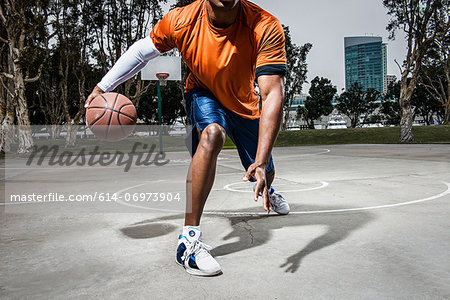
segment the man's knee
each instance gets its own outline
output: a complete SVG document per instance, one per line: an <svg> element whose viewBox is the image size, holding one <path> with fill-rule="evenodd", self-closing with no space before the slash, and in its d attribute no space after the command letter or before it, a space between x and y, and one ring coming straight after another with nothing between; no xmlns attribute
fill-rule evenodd
<svg viewBox="0 0 450 300"><path fill-rule="evenodd" d="M218 124L214 123L209 125L202 131L199 146L203 148L209 152L220 152L225 142L226 138L226 132L224 128Z"/></svg>

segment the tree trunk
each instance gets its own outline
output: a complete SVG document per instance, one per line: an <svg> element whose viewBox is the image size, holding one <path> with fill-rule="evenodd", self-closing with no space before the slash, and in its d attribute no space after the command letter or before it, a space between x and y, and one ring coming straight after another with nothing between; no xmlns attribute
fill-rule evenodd
<svg viewBox="0 0 450 300"><path fill-rule="evenodd" d="M65 146L66 148L70 148L75 147L76 142L77 134L79 127L77 124L67 124L67 134L65 142Z"/></svg>
<svg viewBox="0 0 450 300"><path fill-rule="evenodd" d="M285 113L284 114L284 119L283 121L281 130L284 131L287 129L287 125L289 118L289 107L288 107L284 109Z"/></svg>
<svg viewBox="0 0 450 300"><path fill-rule="evenodd" d="M445 101L443 101L444 109L444 119L445 117L443 124L448 125L450 125L450 80L449 71L447 68L447 94L444 98Z"/></svg>
<svg viewBox="0 0 450 300"><path fill-rule="evenodd" d="M400 124L400 142L405 143L410 143L414 141L414 137L412 132L413 114L410 100L410 96L408 99L406 91L403 91L403 87L401 93L399 100L401 117Z"/></svg>
<svg viewBox="0 0 450 300"><path fill-rule="evenodd" d="M358 118L359 117L355 116L351 118L351 128L356 128L357 123L358 119Z"/></svg>
<svg viewBox="0 0 450 300"><path fill-rule="evenodd" d="M285 113L284 114L284 119L282 123L282 128L280 129L284 131L287 130L287 126L289 121L290 111L291 106L292 108L293 100L293 95L287 92L285 94L285 99L289 99L286 101L288 101L287 106L284 106L283 109Z"/></svg>
<svg viewBox="0 0 450 300"><path fill-rule="evenodd" d="M3 103L5 106L4 114L2 118L1 127L1 132L2 134L0 144L0 151L5 153L10 151L10 147L13 141L13 127L15 118L14 99L11 94L14 89L14 85L12 81L8 80L6 85L7 85L5 89L6 93L6 97L4 99L5 102Z"/></svg>
<svg viewBox="0 0 450 300"><path fill-rule="evenodd" d="M18 130L19 144L18 153L28 153L32 151L34 144L31 133L31 125L29 117L28 107L25 96L25 88L23 72L18 60L18 54L16 59L16 57L13 58L14 82L16 96L15 109L17 120Z"/></svg>
<svg viewBox="0 0 450 300"><path fill-rule="evenodd" d="M446 107L445 105L444 112L444 117L443 124L446 125L450 125L450 107L448 104Z"/></svg>
<svg viewBox="0 0 450 300"><path fill-rule="evenodd" d="M400 96L399 95L400 117L400 137L399 141L402 143L411 143L415 140L412 131L412 126L414 117L414 113L411 104L411 98L415 88L416 88L418 70L416 68L409 83L407 78L409 73L405 70L402 74Z"/></svg>
<svg viewBox="0 0 450 300"><path fill-rule="evenodd" d="M48 124L50 125L45 125L46 130L48 133L50 137L50 139L56 139L60 137L61 131L61 126L60 126L56 124Z"/></svg>

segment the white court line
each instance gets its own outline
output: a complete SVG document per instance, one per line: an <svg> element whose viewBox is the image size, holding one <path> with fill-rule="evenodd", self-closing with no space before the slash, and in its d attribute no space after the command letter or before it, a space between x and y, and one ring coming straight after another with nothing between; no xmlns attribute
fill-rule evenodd
<svg viewBox="0 0 450 300"><path fill-rule="evenodd" d="M89 165L78 167L57 166L53 167L4 167L0 168L6 170L52 170L50 171L59 170L75 170L98 169L123 169L125 166L115 166L112 162L111 165L105 166L89 166ZM170 160L170 158L168 163L163 165L164 166L168 165L171 166L180 166L189 165L192 159L176 159ZM218 158L218 161L229 160L229 158ZM143 168L148 166L138 166L132 165L132 167ZM153 163L150 166L155 166Z"/></svg>
<svg viewBox="0 0 450 300"><path fill-rule="evenodd" d="M272 152L272 156L273 154L275 158L276 156L276 161L280 160L289 159L297 157L306 156L318 155L325 154L331 152L331 150L329 149L320 149L322 150L321 152L311 153L300 154L286 155L287 156L280 155L278 156ZM230 162L235 162L231 160L235 160L237 164L238 163L240 162L239 157L240 156L235 157L236 156L231 157ZM237 168L232 166L226 165L222 165L218 164L219 166L236 169L237 170L241 170Z"/></svg>
<svg viewBox="0 0 450 300"><path fill-rule="evenodd" d="M305 211L289 212L290 216L291 215L317 214L347 212L362 211L404 206L419 203L427 202L441 198L445 196L450 195L450 183L441 182L447 186L447 190L443 192L433 196L426 198L410 201L392 204L375 206L364 207L356 208L349 208L329 210ZM203 214L210 215L228 215L232 216L251 215L267 215L267 212L241 212L219 211L204 211ZM179 213L181 211L175 210L171 210L159 209L144 207L125 202L119 200L115 203L117 203L135 208L152 210L157 211L171 212L175 212ZM16 203L0 203L0 206L18 204L27 204L50 203L55 203L53 202L20 202ZM118 194L122 193L128 190L148 184L150 182L146 182L137 185L125 188L116 192ZM158 182L162 182L165 180L159 180Z"/></svg>
<svg viewBox="0 0 450 300"><path fill-rule="evenodd" d="M147 207L136 205L133 204L125 201L119 198L120 199L117 199L116 203L126 206L134 208L149 210L156 211L168 212L172 212L181 213L181 211L179 210L162 209ZM122 189L114 193L120 195L118 194L124 193L124 192L134 188L140 187L149 183L152 183L163 182L167 180L159 180L157 181L147 182L133 186Z"/></svg>
<svg viewBox="0 0 450 300"><path fill-rule="evenodd" d="M58 170L82 170L89 169L104 169L108 168L113 169L120 169L124 166L111 166L113 165L104 167L103 166L97 167L98 166L69 167L60 166L56 167L6 167L0 168L6 170L49 170L53 171ZM298 154L283 156L277 156L277 160L302 156L307 156L325 154L332 151L329 149L322 149L321 152L314 153ZM170 162L166 165L175 166L182 166L190 164L191 159L176 159L168 161ZM217 161L225 160L229 160L235 157L219 157ZM238 159L238 157L235 158ZM145 167L147 166L142 166Z"/></svg>
<svg viewBox="0 0 450 300"><path fill-rule="evenodd" d="M317 187L303 189L287 190L282 190L278 189L275 191L280 192L300 192L316 190L324 188L330 185L328 184L330 183L323 181L320 182L321 185ZM224 190L233 191L231 192L248 193L254 193L253 191L245 190L240 190L232 188L232 186L240 184L245 184L245 182L239 182L235 183L229 184L223 187ZM274 186L277 186L275 183Z"/></svg>
<svg viewBox="0 0 450 300"><path fill-rule="evenodd" d="M219 176L223 176L234 175L241 174L245 174L245 171L244 170L240 172L221 173L217 173L216 176L216 177Z"/></svg>
<svg viewBox="0 0 450 300"><path fill-rule="evenodd" d="M276 160L280 160L281 159L297 157L302 156L320 155L323 154L329 153L332 151L329 149L322 149L322 151L320 152L313 153L297 154L282 156L281 154L279 157L278 155Z"/></svg>
<svg viewBox="0 0 450 300"><path fill-rule="evenodd" d="M23 201L25 202L14 202L0 203L0 206L12 205L27 204L32 204L51 203L65 203L62 201L33 201L27 202ZM158 180L154 181L150 181L146 182L136 185L124 188L124 189L118 191L118 192L112 194L119 194L131 189L139 187L145 185L149 183L157 183L167 181L165 180ZM125 206L126 202L122 203L119 198L117 202L116 200L116 203L124 204Z"/></svg>
<svg viewBox="0 0 450 300"><path fill-rule="evenodd" d="M354 208L327 210L308 211L290 212L289 214L297 215L310 214L336 213L343 212L363 211L379 209L395 207L408 205L425 202L438 199L450 194L450 183L441 182L447 186L447 190L439 194L426 198L410 201L393 204L375 206ZM229 212L225 211L223 212L215 211L205 211L204 214L227 215L237 216L242 215L267 215L267 212Z"/></svg>
<svg viewBox="0 0 450 300"><path fill-rule="evenodd" d="M282 156L284 155L280 155L274 154L272 151L272 154L275 158L276 161L280 160L289 159L297 157L306 156L318 155L325 154L331 152L331 150L329 149L320 149L323 151L319 152L313 153L295 154L289 155ZM239 157L239 156L235 157L230 157L230 159L234 159L237 161L235 162L240 162ZM229 166L225 166L221 165L224 167L231 167Z"/></svg>
<svg viewBox="0 0 450 300"><path fill-rule="evenodd" d="M106 169L104 170L113 169L124 169L124 166L114 166L110 165L112 166L100 166L96 167L92 166L74 167L66 167L62 166L54 167L14 167L2 168L0 169L9 170L41 170L45 171L68 170L81 170L102 169ZM187 163L173 163L173 164L169 162L169 163L166 164L161 167L167 166L184 166L189 164ZM133 168L139 168L156 167L160 167L162 166L156 166L153 164L149 165L151 166L135 166L134 164Z"/></svg>

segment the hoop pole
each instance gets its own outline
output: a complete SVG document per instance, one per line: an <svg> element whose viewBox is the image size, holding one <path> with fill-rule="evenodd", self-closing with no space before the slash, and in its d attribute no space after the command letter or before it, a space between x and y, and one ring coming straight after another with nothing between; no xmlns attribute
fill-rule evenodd
<svg viewBox="0 0 450 300"><path fill-rule="evenodd" d="M157 87L158 105L158 119L159 139L160 149L160 153L163 153L163 149L162 130L162 105L161 88L159 80L157 82Z"/></svg>

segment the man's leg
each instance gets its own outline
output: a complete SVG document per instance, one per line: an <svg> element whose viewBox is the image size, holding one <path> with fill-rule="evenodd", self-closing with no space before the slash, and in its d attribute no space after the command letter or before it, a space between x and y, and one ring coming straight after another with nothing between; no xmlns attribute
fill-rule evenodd
<svg viewBox="0 0 450 300"><path fill-rule="evenodd" d="M200 140L196 152L192 159L191 165L188 172L186 183L187 201L185 217L185 226L199 226L201 217L205 203L213 185L215 177L217 158L226 140L226 132L223 127L215 123L214 123L207 126L200 135Z"/></svg>
<svg viewBox="0 0 450 300"><path fill-rule="evenodd" d="M187 146L193 156L186 180L186 202L185 223L182 232L179 236L176 259L179 264L183 266L188 273L201 276L213 276L221 273L221 269L218 263L210 254L211 247L202 242L202 233L199 225L204 206L213 185L215 177L216 165L218 155L223 147L226 138L227 124L223 108L215 98L213 94L205 90L193 90L185 95L187 112L191 123L194 127L192 134L187 137Z"/></svg>
<svg viewBox="0 0 450 300"><path fill-rule="evenodd" d="M182 234L180 235L177 250L177 262L181 265L183 265L188 273L201 276L213 276L221 273L221 267L210 254L211 248L202 242L202 234L199 226L201 217L205 203L214 182L217 158L220 151L224 144L226 136L226 132L224 128L216 123L210 123L202 132L199 138L199 142L188 172L186 183L187 198L186 202L185 223Z"/></svg>

